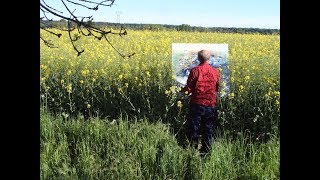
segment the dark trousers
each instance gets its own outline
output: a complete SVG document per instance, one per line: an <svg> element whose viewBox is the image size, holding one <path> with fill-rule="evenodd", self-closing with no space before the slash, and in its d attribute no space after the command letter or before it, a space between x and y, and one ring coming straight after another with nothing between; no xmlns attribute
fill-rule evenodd
<svg viewBox="0 0 320 180"><path fill-rule="evenodd" d="M189 142L192 144L193 148L194 146L197 150L199 137L200 133L202 135L200 152L203 153L208 153L210 150L212 142L213 136L214 121L216 120L217 116L217 109L216 107L212 107L204 106L196 104L190 104L189 114L188 119L188 136Z"/></svg>

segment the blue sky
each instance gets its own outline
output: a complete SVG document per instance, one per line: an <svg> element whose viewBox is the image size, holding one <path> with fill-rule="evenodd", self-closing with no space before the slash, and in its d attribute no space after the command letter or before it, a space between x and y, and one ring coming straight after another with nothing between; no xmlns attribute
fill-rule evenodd
<svg viewBox="0 0 320 180"><path fill-rule="evenodd" d="M192 0L126 0L116 0L114 5L111 7L102 7L101 5L99 11L91 11L83 8L70 5L70 11L76 9L75 14L81 16L93 15L95 21L111 22L130 23L163 24L179 25L182 24L188 24L192 26L213 27L232 27L257 28L280 29L280 0ZM65 10L60 0L44 0L48 5L59 9L65 13L62 14L69 16ZM48 17L58 20L61 18ZM42 16L41 11L39 16Z"/></svg>

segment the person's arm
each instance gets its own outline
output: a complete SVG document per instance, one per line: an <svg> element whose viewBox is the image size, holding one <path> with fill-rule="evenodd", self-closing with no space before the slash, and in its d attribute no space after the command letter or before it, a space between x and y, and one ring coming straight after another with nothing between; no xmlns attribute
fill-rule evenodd
<svg viewBox="0 0 320 180"><path fill-rule="evenodd" d="M216 88L216 92L218 92L220 88L220 73L221 72L217 71L217 79Z"/></svg>
<svg viewBox="0 0 320 180"><path fill-rule="evenodd" d="M186 85L183 89L184 93L185 92L187 91L189 96L190 92L191 94L194 88L196 79L195 76L196 78L195 74L194 69L191 69L190 73L188 77Z"/></svg>

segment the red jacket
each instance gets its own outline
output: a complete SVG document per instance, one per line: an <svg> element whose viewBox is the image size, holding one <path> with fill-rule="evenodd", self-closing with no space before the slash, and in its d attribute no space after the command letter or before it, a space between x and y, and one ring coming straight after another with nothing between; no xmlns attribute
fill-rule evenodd
<svg viewBox="0 0 320 180"><path fill-rule="evenodd" d="M217 105L216 100L216 92L218 92L220 75L218 70L210 65L206 62L201 64L196 67L192 68L188 77L187 83L185 87L184 88L185 91L188 91L188 93L192 93L191 96L191 103L207 106L215 106Z"/></svg>

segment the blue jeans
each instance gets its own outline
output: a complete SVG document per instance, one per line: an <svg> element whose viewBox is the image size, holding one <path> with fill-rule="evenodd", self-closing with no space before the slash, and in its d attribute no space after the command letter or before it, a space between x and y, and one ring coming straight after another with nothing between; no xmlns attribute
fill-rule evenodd
<svg viewBox="0 0 320 180"><path fill-rule="evenodd" d="M193 147L197 149L199 136L200 134L202 135L201 144L202 146L200 150L201 153L208 153L210 150L212 142L213 136L213 132L214 122L217 118L217 107L204 106L196 104L190 104L189 114L188 121L188 131L189 129L188 137L189 141L192 145Z"/></svg>

